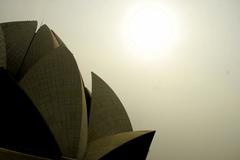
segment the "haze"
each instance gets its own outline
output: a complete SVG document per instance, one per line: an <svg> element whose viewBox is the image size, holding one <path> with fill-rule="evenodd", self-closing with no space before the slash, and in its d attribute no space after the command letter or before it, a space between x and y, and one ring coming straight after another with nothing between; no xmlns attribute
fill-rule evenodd
<svg viewBox="0 0 240 160"><path fill-rule="evenodd" d="M234 0L204 0L200 1L192 0L140 0L74 0L70 1L64 0L39 1L27 0L18 1L10 0L0 0L0 22L23 20L38 20L39 25L46 24L58 34L72 52L77 60L81 73L89 89L91 89L91 81L90 72L93 71L102 77L113 89L122 101L129 115L135 130L148 129L153 129L157 130L147 160L240 160L240 154L240 69L240 30L240 1ZM144 50L132 45L125 31L129 18L129 13L140 3L159 6L161 11L165 11L174 18L174 26L177 32L172 41L155 50ZM168 39L161 40L164 44ZM165 32L161 30L160 35Z"/></svg>

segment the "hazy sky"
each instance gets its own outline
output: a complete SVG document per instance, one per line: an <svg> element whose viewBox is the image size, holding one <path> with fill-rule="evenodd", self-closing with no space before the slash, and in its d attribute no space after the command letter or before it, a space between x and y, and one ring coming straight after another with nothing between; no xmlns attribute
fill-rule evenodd
<svg viewBox="0 0 240 160"><path fill-rule="evenodd" d="M129 115L135 130L146 129L157 129L148 159L149 160L240 160L240 54L240 0L234 0L148 0L51 0L44 0L40 1L32 0L0 0L0 22L19 20L28 20L37 19L41 25L45 23L59 35L73 53L78 63L81 72L87 86L91 89L91 81L90 72L93 71L103 78L113 89L121 99ZM161 12L166 13L170 19L176 33L168 43L168 47L164 47L149 51L140 48L132 47L131 38L126 34L130 23L138 13L135 9L138 5L155 6ZM166 31L162 29L156 36L164 35ZM145 35L138 35L141 39ZM158 17L154 20L158 21Z"/></svg>

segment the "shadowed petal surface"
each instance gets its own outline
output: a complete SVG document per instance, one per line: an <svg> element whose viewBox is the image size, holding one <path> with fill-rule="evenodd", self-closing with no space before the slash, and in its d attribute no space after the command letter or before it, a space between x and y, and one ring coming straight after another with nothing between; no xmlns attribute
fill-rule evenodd
<svg viewBox="0 0 240 160"><path fill-rule="evenodd" d="M122 104L116 95L110 87L99 77L96 74L92 73L92 96L90 116L89 123L89 140L92 141L101 137L111 135L122 132L131 131L132 131L132 127L128 116Z"/></svg>
<svg viewBox="0 0 240 160"><path fill-rule="evenodd" d="M23 63L19 71L18 75L18 79L21 79L28 71L31 67L35 64L43 57L50 53L53 49L58 47L59 45L55 37L51 31L47 26L48 25L42 25L38 30L35 36L27 53Z"/></svg>
<svg viewBox="0 0 240 160"><path fill-rule="evenodd" d="M0 136L0 147L17 151L28 154L51 158L57 158L61 157L61 152L53 136L43 118L37 109L29 98L7 71L2 68L0 68L0 122L1 129Z"/></svg>
<svg viewBox="0 0 240 160"><path fill-rule="evenodd" d="M90 143L88 147L88 152L86 158L86 160L100 160L98 159L105 160L136 160L145 160L153 137L155 132L156 131L136 131L134 132L127 132L121 133L111 136L104 137L96 140Z"/></svg>
<svg viewBox="0 0 240 160"><path fill-rule="evenodd" d="M26 154L19 152L11 150L10 150L3 148L0 147L0 159L3 160L54 160L52 159L46 158L33 155L27 154ZM78 159L74 159L65 157L61 157L55 160L76 160Z"/></svg>
<svg viewBox="0 0 240 160"><path fill-rule="evenodd" d="M74 158L78 156L82 156L86 146L87 140L87 126L86 107L85 96L83 91L83 87L80 74L75 60L72 54L63 46L58 47L52 53L45 56L29 70L27 74L23 78L20 82L20 84L32 100L37 107L47 123L48 124L58 143L64 156Z"/></svg>
<svg viewBox="0 0 240 160"><path fill-rule="evenodd" d="M51 159L35 156L32 155L26 154L19 152L14 151L2 148L0 148L0 159L3 160L49 160Z"/></svg>
<svg viewBox="0 0 240 160"><path fill-rule="evenodd" d="M6 48L4 34L2 30L1 24L0 26L0 67L2 67L6 69Z"/></svg>
<svg viewBox="0 0 240 160"><path fill-rule="evenodd" d="M17 73L22 63L32 39L34 36L37 26L37 22L35 21L20 21L18 22L13 22L3 23L1 24L5 39L6 43L7 61L7 68L11 74L15 76Z"/></svg>

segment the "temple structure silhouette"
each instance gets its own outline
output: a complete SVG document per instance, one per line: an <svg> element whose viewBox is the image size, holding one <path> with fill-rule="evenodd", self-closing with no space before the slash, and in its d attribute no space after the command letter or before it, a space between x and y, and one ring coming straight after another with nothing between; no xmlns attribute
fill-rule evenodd
<svg viewBox="0 0 240 160"><path fill-rule="evenodd" d="M0 23L0 124L1 128L0 137L0 160L109 160L142 160L146 159L155 131L150 130L142 131L134 131L128 116L122 104L117 96L111 88L98 76L92 72L92 91L90 92L85 86L76 62L73 55L68 49L61 39L50 29L44 24L37 30L37 21L19 21L17 22Z"/></svg>

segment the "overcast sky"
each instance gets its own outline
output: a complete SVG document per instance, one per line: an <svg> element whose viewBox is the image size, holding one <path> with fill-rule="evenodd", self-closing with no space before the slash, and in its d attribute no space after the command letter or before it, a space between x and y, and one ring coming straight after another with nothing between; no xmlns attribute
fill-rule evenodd
<svg viewBox="0 0 240 160"><path fill-rule="evenodd" d="M38 20L39 24L46 24L58 34L75 56L86 84L91 90L91 81L90 72L93 71L105 80L112 88L122 101L129 115L135 130L148 129L153 129L157 130L150 152L148 160L240 160L240 154L240 52L240 1L236 0L147 0L61 0L44 0L40 1L30 0L0 0L0 22L20 20ZM169 17L174 17L173 22L176 32L174 40L168 43L168 48L160 49L152 51L149 47L149 52L135 49L131 45L130 39L125 32L135 8L140 4L145 5L158 6L160 11L166 12Z"/></svg>

